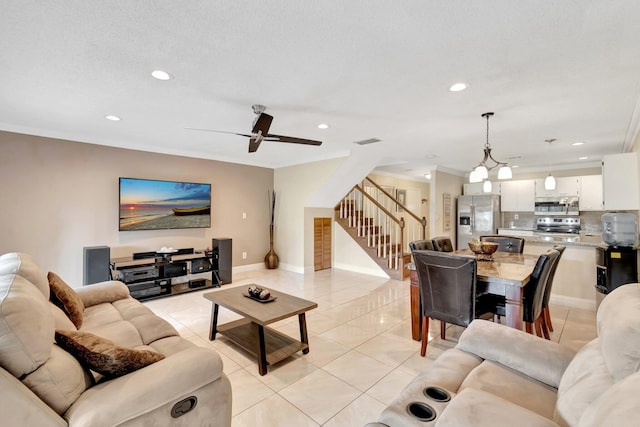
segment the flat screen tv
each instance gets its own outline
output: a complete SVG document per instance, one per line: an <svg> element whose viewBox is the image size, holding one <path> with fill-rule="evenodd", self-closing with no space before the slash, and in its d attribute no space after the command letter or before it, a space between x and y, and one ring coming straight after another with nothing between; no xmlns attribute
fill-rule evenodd
<svg viewBox="0 0 640 427"><path fill-rule="evenodd" d="M206 228L211 227L211 184L153 180L129 178L119 178L119 231L197 228Z"/></svg>

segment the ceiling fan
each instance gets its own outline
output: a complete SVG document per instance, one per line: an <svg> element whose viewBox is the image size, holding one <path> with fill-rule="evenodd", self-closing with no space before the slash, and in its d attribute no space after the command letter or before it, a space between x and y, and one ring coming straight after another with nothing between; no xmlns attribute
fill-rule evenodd
<svg viewBox="0 0 640 427"><path fill-rule="evenodd" d="M318 146L322 144L322 141L313 140L280 135L270 134L268 132L274 117L265 113L266 106L257 104L252 106L253 111L257 115L253 122L251 134L247 134L232 132L195 128L184 128L191 130L204 131L220 133L227 133L247 137L249 138L249 142L248 153L256 152L262 141L270 141L290 143L310 145Z"/></svg>

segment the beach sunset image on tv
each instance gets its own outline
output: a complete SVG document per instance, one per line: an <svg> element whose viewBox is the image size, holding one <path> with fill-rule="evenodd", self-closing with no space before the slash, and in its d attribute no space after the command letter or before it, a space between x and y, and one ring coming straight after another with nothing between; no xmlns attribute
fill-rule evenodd
<svg viewBox="0 0 640 427"><path fill-rule="evenodd" d="M191 228L206 228L211 226L211 184L152 180L129 178L120 178L119 231Z"/></svg>

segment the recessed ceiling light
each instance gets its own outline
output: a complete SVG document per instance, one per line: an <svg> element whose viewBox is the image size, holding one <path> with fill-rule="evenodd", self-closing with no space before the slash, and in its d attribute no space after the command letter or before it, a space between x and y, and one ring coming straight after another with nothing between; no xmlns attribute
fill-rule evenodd
<svg viewBox="0 0 640 427"><path fill-rule="evenodd" d="M465 83L454 83L449 89L450 91L455 92L463 91L469 87L469 85Z"/></svg>
<svg viewBox="0 0 640 427"><path fill-rule="evenodd" d="M570 145L574 146L579 146L584 145L584 142L575 142Z"/></svg>
<svg viewBox="0 0 640 427"><path fill-rule="evenodd" d="M517 168L520 166L518 165L515 165L511 166L511 168Z"/></svg>
<svg viewBox="0 0 640 427"><path fill-rule="evenodd" d="M425 174L424 175L425 179L429 180L430 178L431 180L431 173L429 172Z"/></svg>
<svg viewBox="0 0 640 427"><path fill-rule="evenodd" d="M586 160L590 157L586 156L581 156L583 157L579 157L579 160Z"/></svg>
<svg viewBox="0 0 640 427"><path fill-rule="evenodd" d="M173 79L173 75L165 71L161 70L154 70L151 74L154 78L160 80L164 80L164 81Z"/></svg>
<svg viewBox="0 0 640 427"><path fill-rule="evenodd" d="M120 117L113 115L106 115L105 118L112 121L119 121L121 120Z"/></svg>
<svg viewBox="0 0 640 427"><path fill-rule="evenodd" d="M318 125L318 128L321 129L328 129L329 127L329 125L324 123L322 123Z"/></svg>

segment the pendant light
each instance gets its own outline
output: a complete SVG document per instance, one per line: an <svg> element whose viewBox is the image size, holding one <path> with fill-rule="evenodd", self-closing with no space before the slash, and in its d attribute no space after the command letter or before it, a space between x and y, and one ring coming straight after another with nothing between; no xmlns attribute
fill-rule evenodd
<svg viewBox="0 0 640 427"><path fill-rule="evenodd" d="M548 175L545 180L544 183L545 190L555 190L556 188L556 180L552 175L550 171L550 157L551 145L556 139L553 138L551 139L544 140L549 144L548 155Z"/></svg>
<svg viewBox="0 0 640 427"><path fill-rule="evenodd" d="M498 179L503 180L512 178L512 171L506 162L500 162L493 158L491 152L492 149L489 143L489 118L495 114L492 112L488 112L481 115L482 117L486 118L486 142L484 148L484 157L472 171L470 175L470 182L480 182L483 180L488 179L488 172L498 167L499 167L498 175ZM487 161L493 161L492 165L488 164Z"/></svg>
<svg viewBox="0 0 640 427"><path fill-rule="evenodd" d="M483 189L484 193L491 193L492 189L492 182L488 179L484 181L483 185Z"/></svg>

